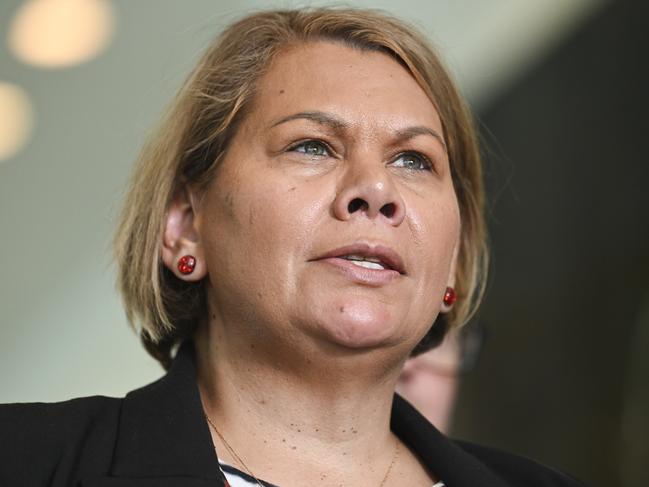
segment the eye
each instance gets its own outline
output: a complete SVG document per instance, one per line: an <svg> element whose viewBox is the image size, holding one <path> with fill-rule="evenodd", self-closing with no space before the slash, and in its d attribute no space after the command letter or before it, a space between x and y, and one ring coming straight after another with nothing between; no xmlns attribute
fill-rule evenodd
<svg viewBox="0 0 649 487"><path fill-rule="evenodd" d="M413 152L407 152L399 155L392 164L398 167L403 167L410 170L425 170L429 171L433 169L433 165L429 158L419 153Z"/></svg>
<svg viewBox="0 0 649 487"><path fill-rule="evenodd" d="M327 146L322 142L315 140L308 140L296 144L292 146L287 150L304 154L315 157L322 156L329 156L330 152Z"/></svg>

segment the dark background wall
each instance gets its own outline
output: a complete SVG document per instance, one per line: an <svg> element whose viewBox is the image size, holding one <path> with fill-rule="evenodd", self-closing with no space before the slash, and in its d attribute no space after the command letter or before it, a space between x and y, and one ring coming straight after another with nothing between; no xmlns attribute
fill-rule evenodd
<svg viewBox="0 0 649 487"><path fill-rule="evenodd" d="M525 454L575 474L593 486L649 486L649 372L647 328L649 324L649 71L649 2L617 1L602 10L570 38L480 113L480 124L487 151L493 269L486 300L479 318L490 330L479 367L464 379L453 434Z"/></svg>

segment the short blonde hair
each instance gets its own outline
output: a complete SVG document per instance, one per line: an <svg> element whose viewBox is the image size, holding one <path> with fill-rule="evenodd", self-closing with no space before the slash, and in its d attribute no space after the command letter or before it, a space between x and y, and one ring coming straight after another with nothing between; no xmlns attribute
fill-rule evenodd
<svg viewBox="0 0 649 487"><path fill-rule="evenodd" d="M146 349L166 368L170 365L173 346L193 334L198 323L207 313L204 282L188 283L180 280L163 265L161 258L162 237L166 212L174 194L188 184L203 190L211 179L238 127L250 108L258 81L278 54L289 47L306 42L328 41L339 42L357 49L383 52L392 57L408 70L436 107L443 125L454 186L460 207L461 231L456 281L457 303L445 317L444 328L458 327L465 323L476 310L484 290L488 258L481 161L471 117L447 71L423 35L410 25L379 12L359 9L314 8L310 9L270 11L249 15L226 28L210 45L168 108L159 125L143 146L128 187L114 242L119 287L129 322L138 332ZM431 333L415 350L420 352L431 346Z"/></svg>

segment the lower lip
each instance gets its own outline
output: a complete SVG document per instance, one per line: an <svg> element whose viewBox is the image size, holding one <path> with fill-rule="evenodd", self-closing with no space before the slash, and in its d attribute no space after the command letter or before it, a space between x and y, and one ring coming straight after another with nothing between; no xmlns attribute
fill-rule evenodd
<svg viewBox="0 0 649 487"><path fill-rule="evenodd" d="M351 280L360 284L364 284L372 286L381 286L390 283L402 275L398 271L389 269L371 269L358 266L346 259L333 257L334 258L326 258L315 261L330 264L338 269Z"/></svg>

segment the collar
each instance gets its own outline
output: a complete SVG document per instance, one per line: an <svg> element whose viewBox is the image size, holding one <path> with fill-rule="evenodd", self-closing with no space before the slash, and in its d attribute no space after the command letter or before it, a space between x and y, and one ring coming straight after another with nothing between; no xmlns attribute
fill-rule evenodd
<svg viewBox="0 0 649 487"><path fill-rule="evenodd" d="M396 393L393 402L391 418L391 429L421 460L423 464L449 487L509 487L481 462L445 436L438 430L411 405Z"/></svg>
<svg viewBox="0 0 649 487"><path fill-rule="evenodd" d="M148 485L141 481L149 477L154 485L186 486L223 486L223 480L214 450L210 433L204 416L196 379L195 353L192 342L185 342L180 348L168 373L156 382L128 393L123 402L115 450L111 470L111 478L136 479L140 482L132 485ZM131 485L127 483L109 483L110 487ZM167 483L161 484L161 477ZM104 486L99 482L96 487Z"/></svg>
<svg viewBox="0 0 649 487"><path fill-rule="evenodd" d="M110 476L83 483L85 487L130 487L151 485L173 487L192 487L223 486L224 482L213 447L209 428L205 420L197 384L194 346L189 340L181 346L168 373L156 382L127 394L123 402L117 439ZM504 483L480 462L442 434L401 397L395 394L391 418L391 427L395 434L417 454L424 464L450 487L474 486L489 487L505 487Z"/></svg>

